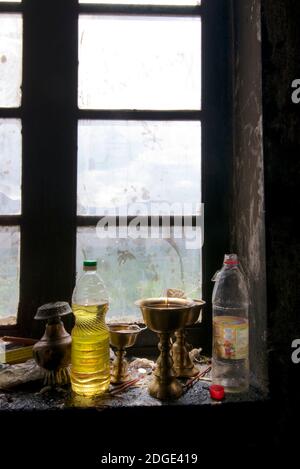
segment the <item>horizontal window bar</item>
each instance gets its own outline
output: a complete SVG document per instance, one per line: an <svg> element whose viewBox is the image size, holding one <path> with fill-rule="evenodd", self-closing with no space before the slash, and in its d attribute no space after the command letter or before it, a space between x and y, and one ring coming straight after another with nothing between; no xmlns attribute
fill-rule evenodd
<svg viewBox="0 0 300 469"><path fill-rule="evenodd" d="M22 116L22 109L20 108L6 108L0 107L0 118L21 118Z"/></svg>
<svg viewBox="0 0 300 469"><path fill-rule="evenodd" d="M2 334L3 335L14 336L18 336L19 334L19 325L17 324L8 325L4 325L0 324L0 330Z"/></svg>
<svg viewBox="0 0 300 469"><path fill-rule="evenodd" d="M86 14L97 14L140 15L174 16L201 16L202 10L201 5L190 6L162 5L141 5L107 4L79 4L78 7L79 13ZM0 13L4 12L5 13L22 12L27 5L22 3L4 2L0 2Z"/></svg>
<svg viewBox="0 0 300 469"><path fill-rule="evenodd" d="M102 4L80 4L78 7L79 12L83 14L95 14L142 15L175 16L201 16L202 10L201 5L189 6L167 5L146 5ZM0 2L0 12L10 13L11 12L21 12L25 9L23 3L4 2Z"/></svg>
<svg viewBox="0 0 300 469"><path fill-rule="evenodd" d="M85 14L97 14L140 15L147 15L170 16L201 16L201 6L175 6L163 5L159 6L155 5L146 5L102 4L79 4L79 12Z"/></svg>
<svg viewBox="0 0 300 469"><path fill-rule="evenodd" d="M122 119L131 120L202 120L204 116L204 110L134 110L114 109L110 110L92 109L77 109L78 119L105 119L124 120ZM0 117L4 118L9 117L21 118L21 117L25 116L25 112L21 107L17 108L10 108L0 107ZM44 106L45 114L47 111L47 106Z"/></svg>
<svg viewBox="0 0 300 469"><path fill-rule="evenodd" d="M20 225L22 220L22 216L20 215L0 215L0 226L13 226Z"/></svg>
<svg viewBox="0 0 300 469"><path fill-rule="evenodd" d="M22 4L22 3L1 2L0 2L0 13L8 13L21 12L23 11Z"/></svg>
<svg viewBox="0 0 300 469"><path fill-rule="evenodd" d="M192 111L186 110L170 111L136 110L88 110L78 109L78 119L98 119L127 120L196 120L196 121L200 120L203 115L203 111Z"/></svg>
<svg viewBox="0 0 300 469"><path fill-rule="evenodd" d="M114 217L108 216L102 215L104 216L77 216L77 226L96 226L98 222L104 218L106 218L109 224L114 222ZM153 219L158 218L158 222L159 226L162 226L162 223L168 221L170 218L170 226L174 226L175 222L175 218L181 220L182 225L185 219L191 222L191 226L196 226L196 221L197 217L194 215L186 216L175 216L177 217L172 216L168 217L169 216L163 216L153 217ZM126 226L135 219L138 218L144 221L146 220L148 225L151 226L151 216L127 216L125 220L121 220L121 224L119 217L115 217L116 219L116 226Z"/></svg>

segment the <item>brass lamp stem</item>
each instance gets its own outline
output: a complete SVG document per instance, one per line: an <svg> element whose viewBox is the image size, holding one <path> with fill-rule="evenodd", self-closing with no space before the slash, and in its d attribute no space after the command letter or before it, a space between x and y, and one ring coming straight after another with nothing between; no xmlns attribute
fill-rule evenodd
<svg viewBox="0 0 300 469"><path fill-rule="evenodd" d="M158 347L160 351L160 355L157 361L157 365L154 374L153 380L149 387L150 396L163 400L179 398L182 394L183 390L181 385L176 378L175 372L173 368L173 360L171 354L171 335L169 332L159 333L160 341Z"/></svg>
<svg viewBox="0 0 300 469"><path fill-rule="evenodd" d="M116 350L115 355L116 353L116 358L113 363L113 367L111 377L111 383L114 384L125 382L128 375L128 364L126 359L124 358L126 354L126 352L124 348L120 348Z"/></svg>

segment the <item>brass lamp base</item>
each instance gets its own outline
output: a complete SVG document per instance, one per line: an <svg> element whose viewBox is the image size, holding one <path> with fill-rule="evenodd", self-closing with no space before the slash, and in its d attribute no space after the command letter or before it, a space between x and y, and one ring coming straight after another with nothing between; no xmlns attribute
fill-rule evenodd
<svg viewBox="0 0 300 469"><path fill-rule="evenodd" d="M152 381L148 389L149 394L153 397L157 399L164 400L178 399L183 393L182 386L176 379L174 379L168 383L161 383L160 378L155 376L154 376Z"/></svg>
<svg viewBox="0 0 300 469"><path fill-rule="evenodd" d="M64 386L70 384L70 366L62 368L56 370L45 370L45 376L42 389L41 388L40 394L43 394L49 391L55 390L59 392L66 392L68 391L61 386Z"/></svg>

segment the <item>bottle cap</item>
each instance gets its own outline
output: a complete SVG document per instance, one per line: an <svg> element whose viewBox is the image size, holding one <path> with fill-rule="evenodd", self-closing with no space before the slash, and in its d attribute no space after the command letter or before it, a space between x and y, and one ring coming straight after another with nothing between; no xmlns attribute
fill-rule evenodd
<svg viewBox="0 0 300 469"><path fill-rule="evenodd" d="M227 265L238 265L239 263L238 256L235 254L225 254L224 259L224 264Z"/></svg>
<svg viewBox="0 0 300 469"><path fill-rule="evenodd" d="M97 269L97 261L95 260L84 260L83 265L83 270L86 271L96 271Z"/></svg>
<svg viewBox="0 0 300 469"><path fill-rule="evenodd" d="M97 265L97 261L95 260L84 260L83 265L85 267L96 267Z"/></svg>
<svg viewBox="0 0 300 469"><path fill-rule="evenodd" d="M212 399L217 400L222 400L225 396L225 391L223 386L214 384L216 385L211 385L209 388L210 395Z"/></svg>

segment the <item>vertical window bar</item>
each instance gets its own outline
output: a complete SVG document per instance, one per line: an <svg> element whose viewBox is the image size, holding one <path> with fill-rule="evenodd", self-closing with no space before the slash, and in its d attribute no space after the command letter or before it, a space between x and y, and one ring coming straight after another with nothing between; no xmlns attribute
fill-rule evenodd
<svg viewBox="0 0 300 469"><path fill-rule="evenodd" d="M36 324L33 319L37 306L48 301L70 300L74 280L75 262L76 178L76 156L77 134L76 112L77 92L77 0L50 0L41 2L40 0L24 0L24 45L23 68L23 200L22 249L21 258L20 325L24 333L31 335Z"/></svg>

